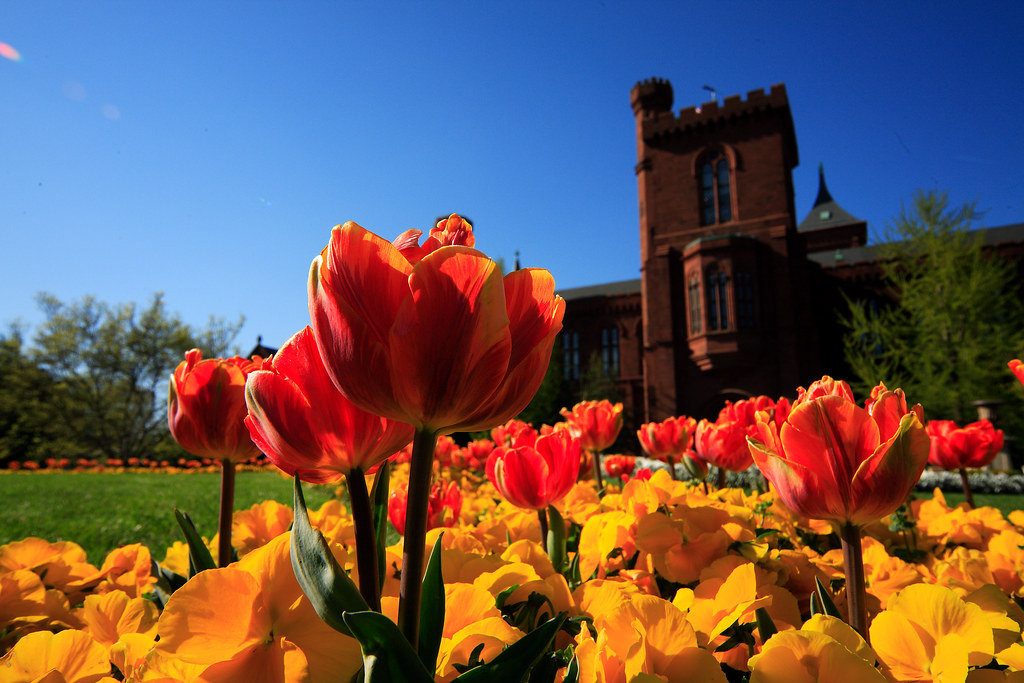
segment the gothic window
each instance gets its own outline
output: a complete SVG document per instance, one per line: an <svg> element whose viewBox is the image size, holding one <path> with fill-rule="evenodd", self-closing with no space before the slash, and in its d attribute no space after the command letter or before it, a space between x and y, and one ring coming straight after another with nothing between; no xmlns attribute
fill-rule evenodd
<svg viewBox="0 0 1024 683"><path fill-rule="evenodd" d="M706 277L708 331L725 330L729 328L727 285L727 277L724 272L713 269L708 269Z"/></svg>
<svg viewBox="0 0 1024 683"><path fill-rule="evenodd" d="M699 274L692 274L687 286L688 294L688 302L690 321L690 334L700 334L702 330L702 323L701 300Z"/></svg>
<svg viewBox="0 0 1024 683"><path fill-rule="evenodd" d="M700 184L702 220L702 225L710 225L722 222L728 222L732 220L731 207L731 171L728 159L719 151L714 151L704 157L700 166Z"/></svg>
<svg viewBox="0 0 1024 683"><path fill-rule="evenodd" d="M602 329L602 366L604 376L611 377L616 377L619 373L619 333L618 328L614 326Z"/></svg>
<svg viewBox="0 0 1024 683"><path fill-rule="evenodd" d="M579 332L571 330L566 330L562 332L563 350L563 367L564 379L571 381L579 379L580 369Z"/></svg>
<svg viewBox="0 0 1024 683"><path fill-rule="evenodd" d="M736 295L736 302L738 325L740 329L751 329L755 327L754 306L754 295L752 278L750 273L746 272L736 273L735 279Z"/></svg>

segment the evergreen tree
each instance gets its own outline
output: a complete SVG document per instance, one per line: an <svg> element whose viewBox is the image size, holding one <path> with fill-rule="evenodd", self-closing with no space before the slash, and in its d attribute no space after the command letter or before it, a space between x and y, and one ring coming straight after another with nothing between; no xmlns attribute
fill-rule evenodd
<svg viewBox="0 0 1024 683"><path fill-rule="evenodd" d="M887 296L880 300L849 300L849 314L846 318L845 355L859 386L854 388L863 393L882 380L890 387L903 387L909 401L923 405L927 419L954 419L959 425L978 419L972 401L983 399L1003 400L1017 405L1000 411L1009 418L1020 412L1014 377L1006 370L1006 362L1024 351L1024 303L1015 265L983 246L981 233L970 229L976 214L974 202L952 208L947 192L918 191L885 231L886 243L880 246L883 282Z"/></svg>

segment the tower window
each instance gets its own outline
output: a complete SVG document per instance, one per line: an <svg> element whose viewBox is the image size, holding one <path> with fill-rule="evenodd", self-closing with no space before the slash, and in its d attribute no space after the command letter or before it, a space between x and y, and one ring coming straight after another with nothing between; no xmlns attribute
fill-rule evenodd
<svg viewBox="0 0 1024 683"><path fill-rule="evenodd" d="M579 379L580 367L579 333L571 330L564 330L563 335L563 371L565 380L573 381Z"/></svg>
<svg viewBox="0 0 1024 683"><path fill-rule="evenodd" d="M708 304L708 331L721 330L729 329L727 287L727 275L722 271L708 270L706 283Z"/></svg>
<svg viewBox="0 0 1024 683"><path fill-rule="evenodd" d="M728 222L732 220L731 207L731 171L728 160L721 152L716 151L705 157L700 167L701 191L702 225L709 225L722 222Z"/></svg>
<svg viewBox="0 0 1024 683"><path fill-rule="evenodd" d="M619 333L618 328L614 326L602 329L602 362L603 374L608 377L616 377L619 373Z"/></svg>
<svg viewBox="0 0 1024 683"><path fill-rule="evenodd" d="M690 279L687 287L688 291L688 297L690 321L690 334L699 334L702 330L701 298L699 276L695 273Z"/></svg>

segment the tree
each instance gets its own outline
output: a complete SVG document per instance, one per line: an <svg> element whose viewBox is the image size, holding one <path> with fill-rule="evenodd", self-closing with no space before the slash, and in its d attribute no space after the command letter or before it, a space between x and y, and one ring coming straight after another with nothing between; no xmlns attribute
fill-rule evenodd
<svg viewBox="0 0 1024 683"><path fill-rule="evenodd" d="M951 208L947 192L918 191L887 228L882 251L881 269L888 300L850 300L846 319L845 356L862 392L881 382L904 389L909 401L922 403L929 419L950 418L961 424L977 419L972 400L991 399L1016 402L1013 376L1006 371L1006 362L1024 350L1024 308L1016 266L984 247L980 234L969 229L976 216L975 202Z"/></svg>
<svg viewBox="0 0 1024 683"><path fill-rule="evenodd" d="M89 455L122 458L147 456L170 439L166 423L166 399L168 378L189 348L199 347L206 357L224 355L243 322L230 324L220 319L211 319L205 329L195 330L183 322L178 315L167 313L161 293L154 295L148 307L141 309L133 303L110 306L91 297L67 305L46 292L36 297L46 319L37 331L30 356L33 363L46 373L56 388L50 408L78 444L89 451Z"/></svg>
<svg viewBox="0 0 1024 683"><path fill-rule="evenodd" d="M28 356L24 344L22 330L15 326L6 335L0 336L0 405L0 468L6 468L8 462L41 461L49 457L75 457L82 454L69 439L63 422L54 418L49 408L55 400L58 388L45 371L36 366Z"/></svg>

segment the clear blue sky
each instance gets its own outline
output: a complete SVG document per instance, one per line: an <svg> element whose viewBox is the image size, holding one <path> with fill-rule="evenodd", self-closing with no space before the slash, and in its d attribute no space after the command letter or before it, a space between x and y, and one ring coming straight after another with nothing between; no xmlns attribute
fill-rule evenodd
<svg viewBox="0 0 1024 683"><path fill-rule="evenodd" d="M880 230L918 187L948 189L955 202L977 199L987 226L1024 222L1024 39L1024 3L1011 2L945 3L733 3L588 1L504 3L478 2L65 2L6 0L0 8L0 41L18 51L0 50L0 329L17 320L31 327L41 319L33 296L44 289L67 301L91 294L111 303L148 300L157 290L188 323L202 326L210 315L247 319L237 344L244 353L257 339L276 346L308 322L305 286L310 261L327 242L332 225L351 219L390 239L409 227L425 228L438 214L459 211L477 223L478 248L510 265L519 249L523 265L547 267L564 288L639 277L635 133L628 92L636 81L657 75L673 82L676 110L707 100L703 85L713 85L720 99L784 81L788 89L801 161L794 177L799 221L811 208L821 161L834 197L848 210Z"/></svg>

